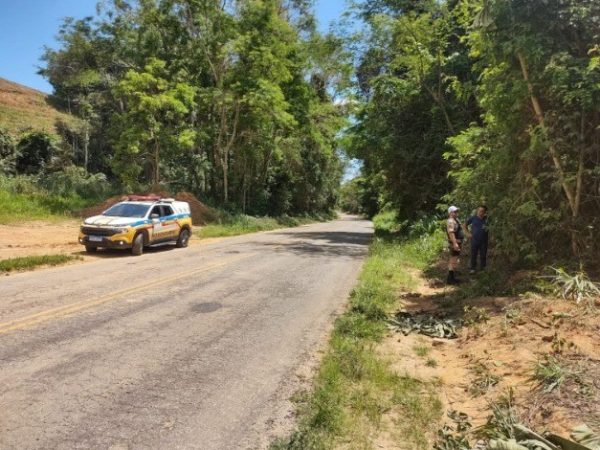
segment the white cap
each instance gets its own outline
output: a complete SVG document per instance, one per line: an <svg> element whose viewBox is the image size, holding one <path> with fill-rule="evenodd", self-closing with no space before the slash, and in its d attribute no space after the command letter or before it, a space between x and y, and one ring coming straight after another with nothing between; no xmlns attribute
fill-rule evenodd
<svg viewBox="0 0 600 450"><path fill-rule="evenodd" d="M455 212L459 210L459 208L453 205L448 208L448 213L450 213Z"/></svg>

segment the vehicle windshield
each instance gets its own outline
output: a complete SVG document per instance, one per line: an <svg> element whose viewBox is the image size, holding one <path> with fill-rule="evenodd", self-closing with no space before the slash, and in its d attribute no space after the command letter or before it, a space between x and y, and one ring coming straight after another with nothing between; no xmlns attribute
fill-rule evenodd
<svg viewBox="0 0 600 450"><path fill-rule="evenodd" d="M148 211L149 207L148 205L125 203L120 203L113 206L107 210L103 214L104 216L119 217L124 217L141 218L145 217L145 216Z"/></svg>

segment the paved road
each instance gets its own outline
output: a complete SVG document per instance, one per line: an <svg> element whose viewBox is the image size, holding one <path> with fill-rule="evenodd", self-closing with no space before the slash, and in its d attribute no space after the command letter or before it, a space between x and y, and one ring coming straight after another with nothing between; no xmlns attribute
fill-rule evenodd
<svg viewBox="0 0 600 450"><path fill-rule="evenodd" d="M287 399L300 384L299 378L328 331L334 314L342 307L355 282L372 233L371 223L347 217L332 222L226 239L212 244L180 249L153 250L138 258L114 253L94 262L0 278L0 449L228 449L265 447L272 436L289 426L291 405Z"/></svg>

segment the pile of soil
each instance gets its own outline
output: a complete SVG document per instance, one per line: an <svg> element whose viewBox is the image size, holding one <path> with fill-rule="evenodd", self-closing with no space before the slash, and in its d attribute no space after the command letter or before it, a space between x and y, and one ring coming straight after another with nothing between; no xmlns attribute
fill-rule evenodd
<svg viewBox="0 0 600 450"><path fill-rule="evenodd" d="M176 194L175 199L179 201L184 201L189 203L191 211L192 221L194 225L204 225L208 223L218 221L218 215L215 210L205 205L192 194L184 191Z"/></svg>
<svg viewBox="0 0 600 450"><path fill-rule="evenodd" d="M218 221L218 216L217 212L200 201L193 194L184 191L178 193L174 196L166 191L155 191L153 192L147 192L135 195L146 195L144 196L154 195L165 198L174 198L179 201L184 201L189 203L191 211L192 221L194 225L204 225L208 223ZM102 212L119 202L127 200L127 195L118 195L110 198L96 205L84 209L80 211L79 215L84 218L102 214Z"/></svg>
<svg viewBox="0 0 600 450"><path fill-rule="evenodd" d="M122 201L127 200L127 196L123 195L111 197L100 203L87 208L82 209L79 213L79 217L85 218L93 216L100 215L106 210L115 204Z"/></svg>

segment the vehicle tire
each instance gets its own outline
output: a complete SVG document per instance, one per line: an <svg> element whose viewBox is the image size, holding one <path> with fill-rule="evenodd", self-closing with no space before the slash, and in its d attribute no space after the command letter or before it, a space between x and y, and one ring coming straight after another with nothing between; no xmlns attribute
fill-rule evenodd
<svg viewBox="0 0 600 450"><path fill-rule="evenodd" d="M85 251L88 253L96 253L98 250L98 248L94 246L85 246Z"/></svg>
<svg viewBox="0 0 600 450"><path fill-rule="evenodd" d="M180 232L176 245L176 247L180 248L184 248L188 246L190 235L190 233L188 229L184 229Z"/></svg>
<svg viewBox="0 0 600 450"><path fill-rule="evenodd" d="M143 233L138 233L140 234L136 235L133 241L131 251L133 255L138 256L143 254L144 242L144 237Z"/></svg>

